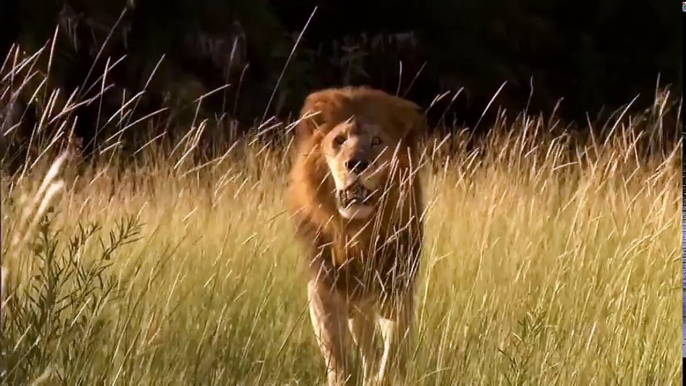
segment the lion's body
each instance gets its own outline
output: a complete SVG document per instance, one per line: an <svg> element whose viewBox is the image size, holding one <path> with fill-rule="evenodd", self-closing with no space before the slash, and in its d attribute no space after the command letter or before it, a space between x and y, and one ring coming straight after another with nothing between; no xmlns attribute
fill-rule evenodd
<svg viewBox="0 0 686 386"><path fill-rule="evenodd" d="M413 305L414 282L419 263L423 233L423 213L422 190L417 172L420 160L417 139L424 127L424 119L411 102L369 88L346 88L326 90L311 94L302 109L302 119L296 130L296 153L289 180L290 209L295 220L298 234L308 247L309 285L312 318L322 351L329 364L329 384L341 383L345 369L345 345L327 340L342 340L346 332L341 329L341 319L350 319L350 329L356 342L367 355L365 369L367 379L375 361L370 333L355 327L363 324L368 331L379 317L386 346L377 378L384 379L391 351L400 343L383 330L384 320L392 331L409 329Z"/></svg>

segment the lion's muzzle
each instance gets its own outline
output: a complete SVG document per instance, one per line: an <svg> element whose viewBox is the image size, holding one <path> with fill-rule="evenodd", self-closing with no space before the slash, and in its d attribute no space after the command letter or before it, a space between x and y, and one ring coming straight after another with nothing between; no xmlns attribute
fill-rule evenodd
<svg viewBox="0 0 686 386"><path fill-rule="evenodd" d="M337 190L336 195L339 212L344 217L350 219L364 219L369 217L374 211L374 207L371 201L373 192L365 187L361 182L357 181L345 189L341 190Z"/></svg>

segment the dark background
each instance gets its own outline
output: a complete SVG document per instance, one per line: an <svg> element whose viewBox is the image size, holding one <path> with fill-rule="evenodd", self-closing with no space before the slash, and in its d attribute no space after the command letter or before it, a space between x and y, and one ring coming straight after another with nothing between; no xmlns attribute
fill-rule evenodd
<svg viewBox="0 0 686 386"><path fill-rule="evenodd" d="M429 110L433 125L440 123L474 125L499 87L507 81L495 104L511 112L550 113L564 97L557 110L564 120L597 120L642 94L632 107L639 110L653 104L657 83L671 86L672 96L681 96L682 63L681 19L678 2L646 0L465 0L345 1L273 0L0 0L0 58L4 59L14 42L29 55L48 43L60 25L48 86L70 92L97 81L107 61L126 57L108 72L107 81L113 85L103 98L104 104L94 103L76 109L78 135L87 139L104 123L97 120L99 108L107 118L121 106L122 91L130 96L147 89L135 112L141 117L164 106L171 108L161 120L182 122L195 112L193 100L225 84L231 85L204 99L200 115L205 117L236 120L242 130L271 115L286 118L297 111L307 93L319 88L349 84L366 84L396 93L400 81L400 94L427 108L438 94L463 89L451 104L452 94ZM287 67L270 104L270 98L297 38L317 4L318 9ZM36 110L25 94L9 100L5 94L2 103Z"/></svg>

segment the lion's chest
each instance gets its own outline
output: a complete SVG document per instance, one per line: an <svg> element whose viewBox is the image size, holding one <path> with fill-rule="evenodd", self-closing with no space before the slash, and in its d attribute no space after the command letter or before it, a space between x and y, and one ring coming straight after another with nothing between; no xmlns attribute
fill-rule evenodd
<svg viewBox="0 0 686 386"><path fill-rule="evenodd" d="M383 294L389 295L407 289L412 283L416 270L418 259L407 240L403 242L387 242L376 245L357 243L340 244L335 243L329 244L331 259L322 262L320 273L331 286L347 296L348 298L360 300L368 297L378 297Z"/></svg>

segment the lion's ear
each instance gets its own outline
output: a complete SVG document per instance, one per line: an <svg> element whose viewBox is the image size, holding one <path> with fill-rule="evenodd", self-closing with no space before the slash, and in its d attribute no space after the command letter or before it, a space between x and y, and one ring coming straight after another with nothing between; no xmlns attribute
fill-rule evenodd
<svg viewBox="0 0 686 386"><path fill-rule="evenodd" d="M331 106L332 102L331 97L326 91L319 91L311 94L307 97L300 112L299 119L300 120L295 129L296 133L296 137L301 139L308 138L320 130L321 127L327 122L331 112Z"/></svg>
<svg viewBox="0 0 686 386"><path fill-rule="evenodd" d="M407 120L411 122L408 129L409 132L416 136L425 136L428 132L428 124L426 116L422 108L416 105L415 104L411 114L411 118Z"/></svg>
<svg viewBox="0 0 686 386"><path fill-rule="evenodd" d="M405 99L397 97L393 97L392 100L393 108L388 110L393 114L392 119L396 120L398 127L403 128L401 133L403 137L410 136L414 137L424 135L428 131L428 127L425 115L422 110L417 104Z"/></svg>

